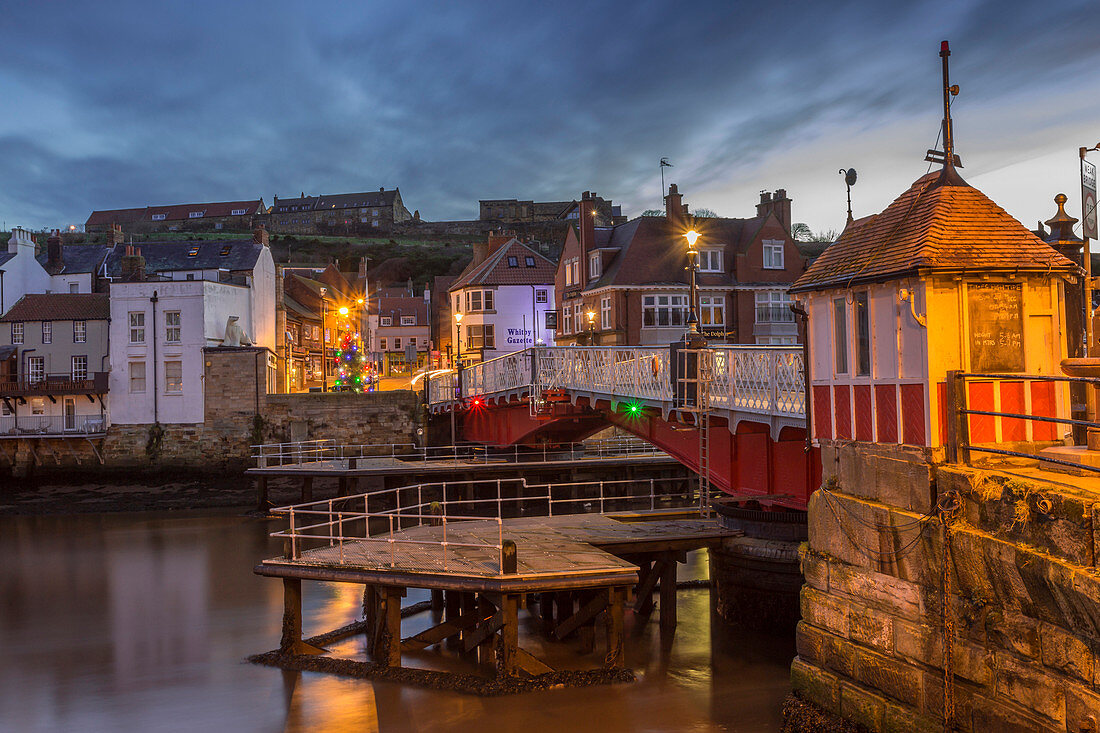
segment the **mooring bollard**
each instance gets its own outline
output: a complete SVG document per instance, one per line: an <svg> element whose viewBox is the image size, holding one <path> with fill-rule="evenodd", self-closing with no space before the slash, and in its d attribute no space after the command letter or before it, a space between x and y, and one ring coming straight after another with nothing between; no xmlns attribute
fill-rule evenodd
<svg viewBox="0 0 1100 733"><path fill-rule="evenodd" d="M517 571L517 547L515 542L511 540L505 540L502 542L501 559L501 570L502 574L515 574Z"/></svg>

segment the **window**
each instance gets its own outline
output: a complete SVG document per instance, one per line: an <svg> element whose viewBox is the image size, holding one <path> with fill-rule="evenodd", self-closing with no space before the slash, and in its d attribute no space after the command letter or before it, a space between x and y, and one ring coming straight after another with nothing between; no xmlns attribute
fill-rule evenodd
<svg viewBox="0 0 1100 733"><path fill-rule="evenodd" d="M203 218L205 211L194 211L189 213L189 218L193 219L198 218Z"/></svg>
<svg viewBox="0 0 1100 733"><path fill-rule="evenodd" d="M401 320L400 322L402 326L416 326L416 316L401 316Z"/></svg>
<svg viewBox="0 0 1100 733"><path fill-rule="evenodd" d="M588 269L588 274L589 280L594 280L599 278L601 273L601 265L599 252L593 252L589 254Z"/></svg>
<svg viewBox="0 0 1100 733"><path fill-rule="evenodd" d="M686 324L688 317L688 296L682 295L662 294L643 296L643 327L657 327L680 326Z"/></svg>
<svg viewBox="0 0 1100 733"><path fill-rule="evenodd" d="M145 312L129 312L129 316L130 336L129 340L131 344L145 343Z"/></svg>
<svg viewBox="0 0 1100 733"><path fill-rule="evenodd" d="M856 372L857 376L866 376L870 374L870 341L868 303L868 292L855 293L854 302L854 313L856 329L856 353L857 357Z"/></svg>
<svg viewBox="0 0 1100 733"><path fill-rule="evenodd" d="M324 332L324 340L326 344L332 342L331 335L331 329L325 327Z"/></svg>
<svg viewBox="0 0 1100 733"><path fill-rule="evenodd" d="M392 325L392 317L380 317L380 326L388 327Z"/></svg>
<svg viewBox="0 0 1100 733"><path fill-rule="evenodd" d="M232 245L224 245L220 251L219 255L223 257L229 255L232 249Z"/></svg>
<svg viewBox="0 0 1100 733"><path fill-rule="evenodd" d="M601 329L609 329L612 327L611 322L611 296L606 296L601 298Z"/></svg>
<svg viewBox="0 0 1100 733"><path fill-rule="evenodd" d="M191 257L195 257L198 255L200 248L199 246L194 246L189 249L188 256Z"/></svg>
<svg viewBox="0 0 1100 733"><path fill-rule="evenodd" d="M562 333L567 334L572 332L572 308L567 304L563 306L563 328Z"/></svg>
<svg viewBox="0 0 1100 733"><path fill-rule="evenodd" d="M402 347L402 339L399 337L394 337L393 342L395 350L400 350Z"/></svg>
<svg viewBox="0 0 1100 733"><path fill-rule="evenodd" d="M194 273L187 273L185 279L191 281L192 281L196 278L195 277Z"/></svg>
<svg viewBox="0 0 1100 733"><path fill-rule="evenodd" d="M144 361L129 362L129 370L130 392L136 394L146 392L146 373Z"/></svg>
<svg viewBox="0 0 1100 733"><path fill-rule="evenodd" d="M542 289L537 289L535 292L535 302L541 304L545 304L548 300L547 295L547 291Z"/></svg>
<svg viewBox="0 0 1100 733"><path fill-rule="evenodd" d="M699 251L699 272L723 272L722 254L722 250L718 249L709 249Z"/></svg>
<svg viewBox="0 0 1100 733"><path fill-rule="evenodd" d="M572 263L573 273L573 280L574 284L580 284L581 281L580 276L580 267L579 258L574 258Z"/></svg>
<svg viewBox="0 0 1100 733"><path fill-rule="evenodd" d="M701 295L699 298L699 318L701 326L724 326L724 315L725 295Z"/></svg>
<svg viewBox="0 0 1100 733"><path fill-rule="evenodd" d="M570 286L573 284L572 277L572 270L571 261L567 261L565 265L565 286Z"/></svg>
<svg viewBox="0 0 1100 733"><path fill-rule="evenodd" d="M789 294L782 291L758 291L755 296L756 304L756 323L790 323L794 321L794 315L790 308L791 300Z"/></svg>
<svg viewBox="0 0 1100 733"><path fill-rule="evenodd" d="M847 355L847 342L846 325L845 298L835 298L833 302L834 330L835 370L836 374L847 374L848 370Z"/></svg>
<svg viewBox="0 0 1100 733"><path fill-rule="evenodd" d="M575 301L573 308L573 316L575 331L579 333L583 329L581 312L582 304L580 301Z"/></svg>
<svg viewBox="0 0 1100 733"><path fill-rule="evenodd" d="M87 360L87 355L71 356L71 376L73 381L81 381L88 379Z"/></svg>
<svg viewBox="0 0 1100 733"><path fill-rule="evenodd" d="M763 240L763 269L784 269L784 242L781 240Z"/></svg>
<svg viewBox="0 0 1100 733"><path fill-rule="evenodd" d="M11 325L11 342L13 345L24 344L24 324L21 322L13 322Z"/></svg>
<svg viewBox="0 0 1100 733"><path fill-rule="evenodd" d="M535 258L531 256L527 256L525 259L525 266L529 268L534 268L536 265Z"/></svg>
<svg viewBox="0 0 1100 733"><path fill-rule="evenodd" d="M179 343L181 340L181 318L180 311L165 311L165 320L166 328L165 341L168 343Z"/></svg>
<svg viewBox="0 0 1100 733"><path fill-rule="evenodd" d="M507 263L509 268L518 268L518 258L514 256L507 256Z"/></svg>
<svg viewBox="0 0 1100 733"><path fill-rule="evenodd" d="M470 291L466 291L466 312L491 311L494 307L494 292L491 290L474 290Z"/></svg>
<svg viewBox="0 0 1100 733"><path fill-rule="evenodd" d="M48 321L43 321L41 325L42 329L42 344L48 344L52 343L52 322Z"/></svg>
<svg viewBox="0 0 1100 733"><path fill-rule="evenodd" d="M29 382L33 384L43 381L45 377L44 361L44 357L38 356L32 356L27 359L27 378Z"/></svg>
<svg viewBox="0 0 1100 733"><path fill-rule="evenodd" d="M379 339L379 347L382 352L388 350L387 343L387 338L383 337Z"/></svg>
<svg viewBox="0 0 1100 733"><path fill-rule="evenodd" d="M484 325L472 325L467 328L467 344L469 349L491 349L495 348L494 324L486 324Z"/></svg>
<svg viewBox="0 0 1100 733"><path fill-rule="evenodd" d="M31 415L45 415L45 399L41 397L35 397L30 400L31 408Z"/></svg>
<svg viewBox="0 0 1100 733"><path fill-rule="evenodd" d="M166 216L166 215L162 213L160 214L155 214L151 215L151 220L156 221L161 221L165 220Z"/></svg>
<svg viewBox="0 0 1100 733"><path fill-rule="evenodd" d="M165 391L168 393L181 393L183 390L182 375L182 361L166 361L164 365L165 367Z"/></svg>
<svg viewBox="0 0 1100 733"><path fill-rule="evenodd" d="M72 281L69 285L69 294L75 294L79 293L79 284Z"/></svg>
<svg viewBox="0 0 1100 733"><path fill-rule="evenodd" d="M73 343L81 343L86 342L87 330L86 321L81 320L73 322Z"/></svg>
<svg viewBox="0 0 1100 733"><path fill-rule="evenodd" d="M231 215L236 216L241 216L247 213L247 209L234 209L231 211Z"/></svg>

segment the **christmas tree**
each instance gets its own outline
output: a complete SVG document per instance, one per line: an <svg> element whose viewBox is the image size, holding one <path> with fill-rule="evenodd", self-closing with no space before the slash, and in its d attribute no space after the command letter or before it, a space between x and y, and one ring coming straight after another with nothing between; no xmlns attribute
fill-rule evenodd
<svg viewBox="0 0 1100 733"><path fill-rule="evenodd" d="M369 386L367 357L363 350L358 334L349 330L344 332L338 345L334 347L335 385L337 389L364 392Z"/></svg>

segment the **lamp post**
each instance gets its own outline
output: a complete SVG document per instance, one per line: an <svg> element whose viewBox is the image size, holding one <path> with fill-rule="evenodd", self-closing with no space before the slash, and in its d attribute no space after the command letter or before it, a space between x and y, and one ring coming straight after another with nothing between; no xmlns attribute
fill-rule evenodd
<svg viewBox="0 0 1100 733"><path fill-rule="evenodd" d="M322 392L327 392L327 373L328 369L327 354L326 305L326 300L327 288L322 287L320 288L322 319L322 331L321 335L322 345Z"/></svg>
<svg viewBox="0 0 1100 733"><path fill-rule="evenodd" d="M461 399L462 395L462 374L463 364L461 354L461 322L463 317L463 313L455 313L454 316L456 323L456 375L457 383L455 389L455 395L456 399Z"/></svg>
<svg viewBox="0 0 1100 733"><path fill-rule="evenodd" d="M698 251L695 246L700 235L695 230L690 230L683 235L688 244L689 270L689 309L688 328L686 340L689 344L697 344L702 338L699 328L697 309L697 299L698 291L697 287Z"/></svg>
<svg viewBox="0 0 1100 733"><path fill-rule="evenodd" d="M595 345L594 322L596 313L591 309L586 312L586 316L588 324L589 345Z"/></svg>
<svg viewBox="0 0 1100 733"><path fill-rule="evenodd" d="M1085 272L1084 300L1085 304L1085 345L1084 356L1089 357L1092 351L1093 327L1093 308L1092 304L1093 276L1091 264L1089 221L1090 213L1095 217L1095 201L1092 202L1093 212L1087 210L1085 185L1086 156L1088 152L1100 150L1100 142L1096 146L1079 148L1080 166L1082 185L1082 217L1083 261ZM1095 196L1095 182L1092 190Z"/></svg>

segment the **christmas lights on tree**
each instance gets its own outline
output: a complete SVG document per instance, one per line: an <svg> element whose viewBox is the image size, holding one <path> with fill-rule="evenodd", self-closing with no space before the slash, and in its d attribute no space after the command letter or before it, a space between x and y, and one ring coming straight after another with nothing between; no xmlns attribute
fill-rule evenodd
<svg viewBox="0 0 1100 733"><path fill-rule="evenodd" d="M370 385L369 372L369 363L359 338L359 334L349 330L344 332L339 344L334 349L335 385L337 389L362 392L368 389Z"/></svg>

